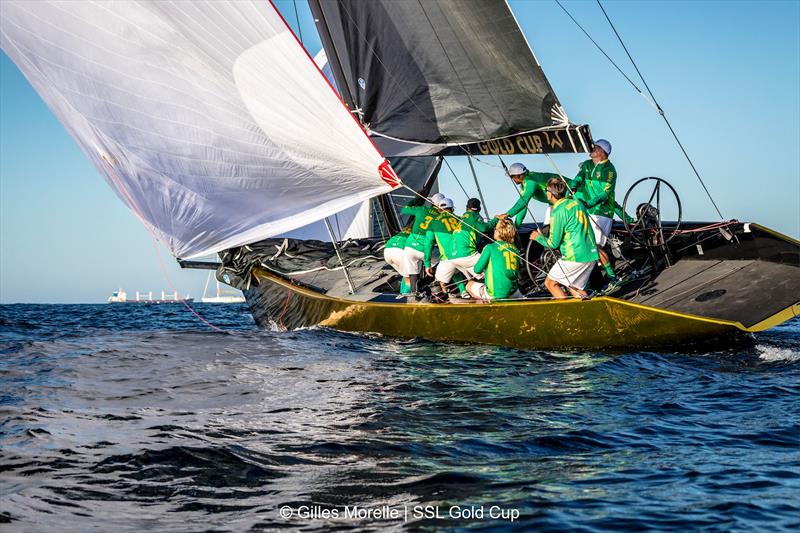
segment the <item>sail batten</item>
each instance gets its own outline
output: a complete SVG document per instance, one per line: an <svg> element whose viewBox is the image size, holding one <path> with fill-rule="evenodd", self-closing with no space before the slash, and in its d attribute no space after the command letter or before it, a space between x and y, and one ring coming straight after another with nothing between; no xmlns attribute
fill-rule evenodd
<svg viewBox="0 0 800 533"><path fill-rule="evenodd" d="M197 257L290 231L389 191L395 186L389 165L320 73L272 4L260 0L176 2L126 0L98 3L83 1L57 2L14 0L0 3L3 22L0 43L115 192L177 257Z"/></svg>

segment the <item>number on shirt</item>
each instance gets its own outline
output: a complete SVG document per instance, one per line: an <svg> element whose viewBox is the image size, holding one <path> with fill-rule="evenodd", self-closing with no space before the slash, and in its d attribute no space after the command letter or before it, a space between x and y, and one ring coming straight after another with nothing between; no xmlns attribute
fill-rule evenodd
<svg viewBox="0 0 800 533"><path fill-rule="evenodd" d="M575 212L576 216L576 217L579 222L584 228L588 228L588 222L584 211L583 210L579 210Z"/></svg>
<svg viewBox="0 0 800 533"><path fill-rule="evenodd" d="M518 258L513 252L509 251L504 251L503 254L505 258L506 262L506 268L509 270L517 270L517 264Z"/></svg>
<svg viewBox="0 0 800 533"><path fill-rule="evenodd" d="M425 230L429 227L428 226L433 219L435 217L430 216L426 216L424 222L420 225L420 229Z"/></svg>

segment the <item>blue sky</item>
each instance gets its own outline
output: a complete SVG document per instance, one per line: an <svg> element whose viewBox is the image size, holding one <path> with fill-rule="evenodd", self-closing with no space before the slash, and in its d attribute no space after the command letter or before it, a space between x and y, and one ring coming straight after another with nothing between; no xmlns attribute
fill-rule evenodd
<svg viewBox="0 0 800 533"><path fill-rule="evenodd" d="M756 221L797 238L800 234L800 1L735 2L609 2L603 3L726 217ZM153 244L150 235L116 197L5 54L0 54L0 302L102 302L115 288L159 292L173 287L198 297L206 280L206 272L180 270L165 247ZM640 176L662 176L678 188L687 220L716 220L715 212L656 112L638 95L552 1L510 1L510 5L572 122L590 124L595 138L607 138L615 145L611 159L619 172L618 197ZM568 9L631 77L635 74L595 2L564 2ZM504 211L513 203L515 193L498 168L496 159L476 166L491 214ZM313 55L321 48L307 4L297 1L305 45ZM445 168L441 187L462 207L466 199ZM554 156L558 168L571 176L585 155ZM450 158L450 163L472 194L471 178L464 158ZM541 155L518 159L530 168L549 172L552 167ZM292 0L275 2L293 28L297 27ZM544 206L537 206L533 214L540 219ZM171 282L162 274L162 263Z"/></svg>

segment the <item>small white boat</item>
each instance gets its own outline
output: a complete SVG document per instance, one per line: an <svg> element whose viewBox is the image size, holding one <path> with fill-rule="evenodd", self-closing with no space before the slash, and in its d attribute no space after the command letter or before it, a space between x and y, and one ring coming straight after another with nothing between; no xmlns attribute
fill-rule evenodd
<svg viewBox="0 0 800 533"><path fill-rule="evenodd" d="M216 280L216 296L207 296L208 292L208 288L214 271L208 273L208 275L204 290L203 295L200 301L203 303L219 303L223 304L238 303L245 303L245 298L241 291L235 290L234 289L227 291L221 288L220 282Z"/></svg>

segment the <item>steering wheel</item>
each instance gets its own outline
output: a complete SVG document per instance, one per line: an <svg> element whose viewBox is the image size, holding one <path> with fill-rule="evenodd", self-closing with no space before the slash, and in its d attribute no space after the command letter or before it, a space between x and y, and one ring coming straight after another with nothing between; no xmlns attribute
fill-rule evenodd
<svg viewBox="0 0 800 533"><path fill-rule="evenodd" d="M560 257L560 253L556 250L545 247L539 257L533 260L530 259L531 253L531 247L535 241L529 240L526 249L525 256L527 260L525 263L528 275L533 287L537 291L544 291L545 287L544 282L549 271Z"/></svg>
<svg viewBox="0 0 800 533"><path fill-rule="evenodd" d="M672 240L680 227L682 219L682 207L679 196L671 184L662 178L654 177L647 177L636 181L628 190L623 201L623 221L625 228L634 241L646 247L660 247ZM676 224L670 235L665 240L661 217L662 195L662 184L674 198L677 205L677 219ZM627 205L632 192L639 186L647 187L644 182L654 182L652 191L647 202L638 205L636 209L636 219L632 225L627 219Z"/></svg>

